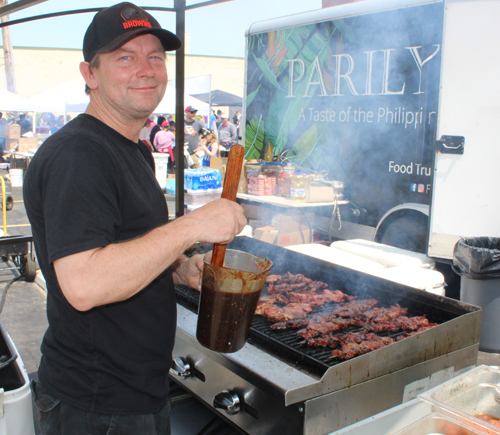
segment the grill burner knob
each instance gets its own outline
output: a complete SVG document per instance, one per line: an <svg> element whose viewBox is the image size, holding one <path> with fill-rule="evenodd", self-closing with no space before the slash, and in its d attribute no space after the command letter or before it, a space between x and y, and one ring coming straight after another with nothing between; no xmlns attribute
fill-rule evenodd
<svg viewBox="0 0 500 435"><path fill-rule="evenodd" d="M175 358L172 362L172 366L169 371L171 375L172 374L185 379L189 377L193 374L191 368L191 366L187 360L181 357L178 358Z"/></svg>
<svg viewBox="0 0 500 435"><path fill-rule="evenodd" d="M241 410L240 404L240 400L237 394L232 392L228 390L224 390L214 397L213 406L218 409L224 409L228 414L233 415L237 414Z"/></svg>

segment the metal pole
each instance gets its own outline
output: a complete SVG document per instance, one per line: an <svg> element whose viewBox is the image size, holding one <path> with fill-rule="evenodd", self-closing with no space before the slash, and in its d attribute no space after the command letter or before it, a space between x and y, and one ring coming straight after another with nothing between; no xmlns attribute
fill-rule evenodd
<svg viewBox="0 0 500 435"><path fill-rule="evenodd" d="M3 27L2 30L4 59L6 80L7 84L7 91L17 94L14 69L13 62L13 54L12 43L10 37L10 27ZM1 17L1 23L8 22L9 18L8 14ZM0 0L0 6L3 7L6 5L6 0Z"/></svg>
<svg viewBox="0 0 500 435"><path fill-rule="evenodd" d="M176 207L176 217L181 217L184 213L184 80L185 48L184 44L185 36L185 22L186 0L174 0L174 7L176 11L176 35L183 41L183 45L176 53L176 139L175 156L176 168L175 172L176 176L176 197L175 201Z"/></svg>

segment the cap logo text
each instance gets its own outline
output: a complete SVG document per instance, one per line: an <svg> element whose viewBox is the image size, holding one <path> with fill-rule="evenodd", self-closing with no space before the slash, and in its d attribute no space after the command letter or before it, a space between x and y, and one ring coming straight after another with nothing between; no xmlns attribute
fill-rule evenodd
<svg viewBox="0 0 500 435"><path fill-rule="evenodd" d="M152 26L147 17L142 11L136 8L132 7L126 7L121 13L122 18L126 21L123 24L124 29L136 27L144 27L151 28Z"/></svg>

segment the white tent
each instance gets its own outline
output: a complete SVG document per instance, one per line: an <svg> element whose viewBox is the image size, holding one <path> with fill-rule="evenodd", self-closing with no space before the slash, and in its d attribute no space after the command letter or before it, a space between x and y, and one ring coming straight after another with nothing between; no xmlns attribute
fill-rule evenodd
<svg viewBox="0 0 500 435"><path fill-rule="evenodd" d="M154 111L154 113L175 114L176 110L176 92L175 88L168 86L164 97L158 106ZM198 115L209 116L209 105L185 93L184 98L184 108L190 105L198 109Z"/></svg>
<svg viewBox="0 0 500 435"><path fill-rule="evenodd" d="M85 93L85 86L70 80L44 92L28 100L32 105L32 109L36 112L73 112L84 111L89 102L89 98ZM70 105L77 106L83 110L68 110L68 106L72 106Z"/></svg>
<svg viewBox="0 0 500 435"><path fill-rule="evenodd" d="M0 110L5 111L19 112L23 112L32 111L32 106L27 99L6 90L0 89Z"/></svg>

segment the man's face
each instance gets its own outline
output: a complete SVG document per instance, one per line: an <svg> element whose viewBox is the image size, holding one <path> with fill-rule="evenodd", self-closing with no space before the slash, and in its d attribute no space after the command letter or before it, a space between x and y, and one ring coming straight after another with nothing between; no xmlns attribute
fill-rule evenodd
<svg viewBox="0 0 500 435"><path fill-rule="evenodd" d="M188 122L192 122L194 119L197 113L197 111L192 111L194 112L186 112L186 119Z"/></svg>
<svg viewBox="0 0 500 435"><path fill-rule="evenodd" d="M223 125L226 125L228 121L228 118L227 117L223 117L222 119L221 117L221 123L222 121Z"/></svg>
<svg viewBox="0 0 500 435"><path fill-rule="evenodd" d="M142 119L151 114L163 98L167 86L168 78L165 63L165 53L161 43L157 37L150 34L145 34L134 38L113 52L101 54L99 67L92 70L93 79L90 87L96 91L104 107L112 114L116 113L126 118Z"/></svg>

